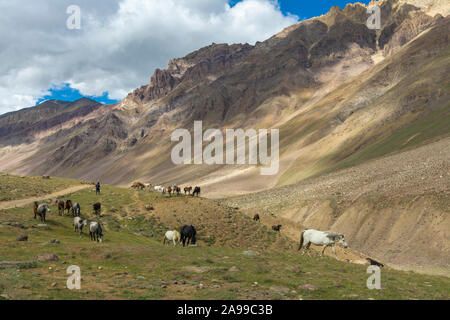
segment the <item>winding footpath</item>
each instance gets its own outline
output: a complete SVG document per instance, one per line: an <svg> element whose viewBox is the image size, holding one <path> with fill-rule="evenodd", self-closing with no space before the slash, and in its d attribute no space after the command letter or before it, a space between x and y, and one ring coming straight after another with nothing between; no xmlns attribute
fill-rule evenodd
<svg viewBox="0 0 450 320"><path fill-rule="evenodd" d="M0 202L0 210L5 210L17 207L23 207L30 204L34 203L36 201L42 201L50 198L54 198L85 189L92 187L91 185L78 185L49 194L41 196L15 200Z"/></svg>

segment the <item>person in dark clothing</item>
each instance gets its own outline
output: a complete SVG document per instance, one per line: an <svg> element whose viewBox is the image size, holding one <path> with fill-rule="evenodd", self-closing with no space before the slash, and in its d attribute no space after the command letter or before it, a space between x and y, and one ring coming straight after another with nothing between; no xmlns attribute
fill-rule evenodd
<svg viewBox="0 0 450 320"><path fill-rule="evenodd" d="M97 182L96 187L96 195L100 194L100 182Z"/></svg>

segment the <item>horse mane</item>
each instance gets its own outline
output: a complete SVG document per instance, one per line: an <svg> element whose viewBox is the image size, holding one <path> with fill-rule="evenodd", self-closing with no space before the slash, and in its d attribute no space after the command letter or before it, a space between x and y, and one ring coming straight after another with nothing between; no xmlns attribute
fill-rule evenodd
<svg viewBox="0 0 450 320"><path fill-rule="evenodd" d="M332 232L327 232L326 235L328 238L334 241L335 241L339 240L340 236L339 234Z"/></svg>

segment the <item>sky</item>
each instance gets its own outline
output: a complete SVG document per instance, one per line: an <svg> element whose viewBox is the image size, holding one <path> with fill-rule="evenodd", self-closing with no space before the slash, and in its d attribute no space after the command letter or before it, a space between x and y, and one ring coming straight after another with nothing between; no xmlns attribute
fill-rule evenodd
<svg viewBox="0 0 450 320"><path fill-rule="evenodd" d="M268 38L296 22L326 13L331 6L345 7L346 0L158 0L105 0L101 1L83 0L0 0L0 114L35 105L45 100L54 99L73 101L86 96L102 103L118 102L134 89L149 83L151 76L156 68L166 68L168 60L180 57L212 43L254 43ZM72 15L66 11L70 5L77 5L80 9L80 29L68 29L67 21ZM367 4L368 0L359 1Z"/></svg>

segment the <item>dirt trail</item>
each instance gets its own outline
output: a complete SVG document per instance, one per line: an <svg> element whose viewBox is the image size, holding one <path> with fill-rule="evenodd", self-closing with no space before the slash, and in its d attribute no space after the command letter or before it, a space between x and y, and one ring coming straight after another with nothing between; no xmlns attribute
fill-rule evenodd
<svg viewBox="0 0 450 320"><path fill-rule="evenodd" d="M90 185L77 185L79 186L75 186L62 190L49 194L42 196L34 197L23 199L14 200L10 201L0 202L0 210L4 210L13 208L18 207L23 207L36 201L42 201L51 198L53 198L82 190L91 187Z"/></svg>

